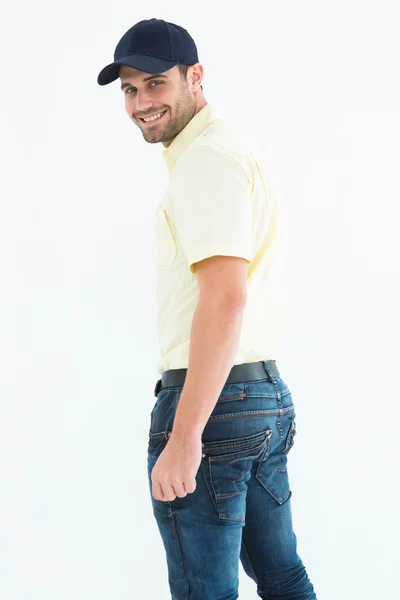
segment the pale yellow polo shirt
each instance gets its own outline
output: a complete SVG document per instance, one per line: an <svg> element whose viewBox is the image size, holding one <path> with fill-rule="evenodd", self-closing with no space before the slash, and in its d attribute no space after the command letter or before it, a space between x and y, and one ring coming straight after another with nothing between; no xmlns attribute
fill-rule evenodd
<svg viewBox="0 0 400 600"><path fill-rule="evenodd" d="M157 207L155 230L157 247L156 274L157 325L160 355L157 367L160 374L166 369L188 368L192 320L198 301L199 292L194 263L215 255L244 257L249 263L248 272L247 303L244 310L241 334L233 364L280 358L279 353L288 332L291 314L291 288L288 273L287 249L279 206L277 189L265 166L234 127L227 122L219 105L209 103L198 112L162 153L169 172L169 185L161 204Z"/></svg>

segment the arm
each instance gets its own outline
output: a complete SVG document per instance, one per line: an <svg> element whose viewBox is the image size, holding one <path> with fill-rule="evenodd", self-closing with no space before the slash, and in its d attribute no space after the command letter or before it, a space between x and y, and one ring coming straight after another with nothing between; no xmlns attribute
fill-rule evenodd
<svg viewBox="0 0 400 600"><path fill-rule="evenodd" d="M200 292L198 304L194 314L191 333L188 371L176 411L172 434L174 438L184 439L199 438L216 403L232 366L240 336L243 314L246 302L246 291L248 260L230 256L215 256L196 263L195 273L198 279Z"/></svg>

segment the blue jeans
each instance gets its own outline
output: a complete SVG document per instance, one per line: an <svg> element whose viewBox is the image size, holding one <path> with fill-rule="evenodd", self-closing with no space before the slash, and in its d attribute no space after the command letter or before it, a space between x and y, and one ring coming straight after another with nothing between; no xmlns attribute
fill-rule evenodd
<svg viewBox="0 0 400 600"><path fill-rule="evenodd" d="M151 493L151 471L168 441L177 405L183 386L161 388L151 414L148 448L148 479L153 511L166 553L169 586L172 600L236 600L238 596L239 559L244 570L256 583L258 596L266 600L316 600L314 589L296 549L297 543L292 523L290 487L287 468L287 455L293 445L296 431L294 406L291 393L281 377L272 377L268 373L268 361L264 361L267 379L247 382L225 384L203 431L202 437L204 455L196 476L196 490L182 498L177 497L172 501L156 500Z"/></svg>

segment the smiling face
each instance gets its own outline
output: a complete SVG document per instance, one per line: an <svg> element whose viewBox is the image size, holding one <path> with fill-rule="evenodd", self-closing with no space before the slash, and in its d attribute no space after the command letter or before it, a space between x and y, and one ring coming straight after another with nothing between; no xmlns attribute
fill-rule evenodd
<svg viewBox="0 0 400 600"><path fill-rule="evenodd" d="M178 133L182 130L198 111L207 104L200 86L203 75L203 67L198 63L188 68L187 80L183 79L177 66L161 74L154 75L123 65L119 68L119 74L121 81L121 88L125 98L125 109L129 117L140 129L145 140L150 143L157 143L162 142L165 147L169 146ZM145 122L144 118L157 115L156 119Z"/></svg>

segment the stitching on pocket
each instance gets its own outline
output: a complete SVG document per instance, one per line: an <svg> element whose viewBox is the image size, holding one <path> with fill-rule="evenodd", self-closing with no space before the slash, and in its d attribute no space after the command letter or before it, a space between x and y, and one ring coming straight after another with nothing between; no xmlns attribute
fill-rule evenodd
<svg viewBox="0 0 400 600"><path fill-rule="evenodd" d="M210 416L209 421L220 421L229 420L248 417L267 416L282 416L289 413L294 412L294 405L281 409L256 410L252 411L251 410L234 413L228 413L213 415Z"/></svg>
<svg viewBox="0 0 400 600"><path fill-rule="evenodd" d="M296 434L296 422L297 421L293 420L290 425L290 426L285 443L285 446L282 452L283 454L287 454L293 446L294 444L294 437Z"/></svg>
<svg viewBox="0 0 400 600"><path fill-rule="evenodd" d="M244 449L242 448L234 453L226 455L210 456L203 460L201 466L208 490L217 513L218 518L232 521L245 522L245 498L247 490L247 482L251 475L251 469L253 464L261 460L265 453L269 451L269 441L273 430L265 430L257 434L243 438L237 438L237 440L253 440L252 444Z"/></svg>
<svg viewBox="0 0 400 600"><path fill-rule="evenodd" d="M153 432L149 431L148 442L148 451L151 451L151 453L158 453L161 447L168 441L170 433L169 431Z"/></svg>
<svg viewBox="0 0 400 600"><path fill-rule="evenodd" d="M292 419L288 432L283 450L266 453L265 457L260 462L256 474L256 478L269 494L275 499L278 504L282 504L288 500L291 496L291 492L287 466L287 454L292 447L294 442L295 428L295 421Z"/></svg>
<svg viewBox="0 0 400 600"><path fill-rule="evenodd" d="M203 455L209 458L210 461L222 461L245 456L251 453L257 453L262 446L268 441L273 431L268 429L254 435L228 440L222 440L206 443L203 446Z"/></svg>

